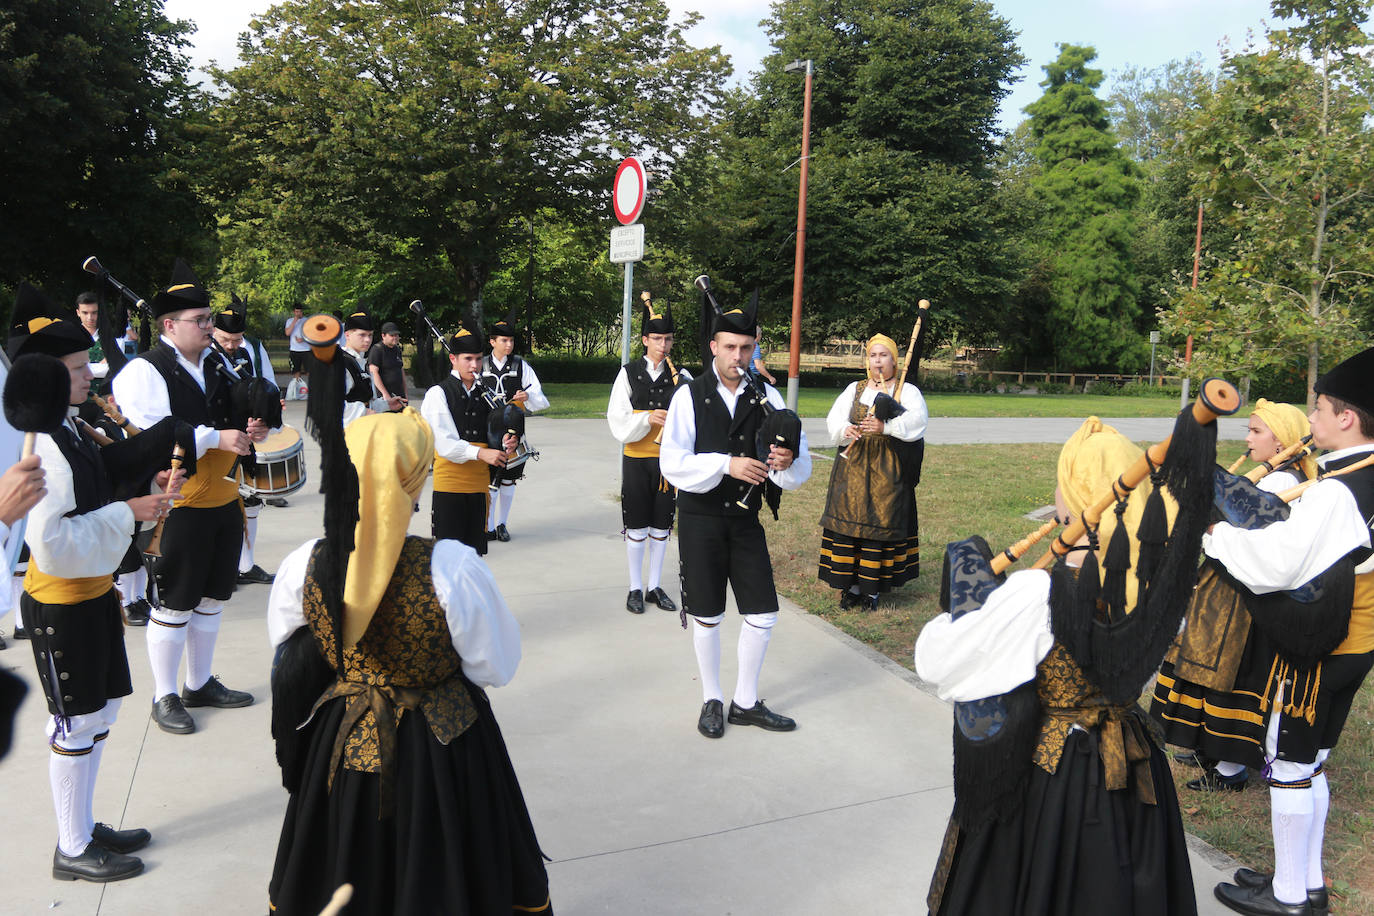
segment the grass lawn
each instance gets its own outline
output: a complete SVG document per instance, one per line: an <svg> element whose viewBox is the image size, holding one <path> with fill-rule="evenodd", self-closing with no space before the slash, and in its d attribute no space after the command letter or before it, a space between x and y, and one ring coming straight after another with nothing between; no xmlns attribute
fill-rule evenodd
<svg viewBox="0 0 1374 916"><path fill-rule="evenodd" d="M1122 397L1087 395L1023 395L933 393L926 396L930 415L938 417L1082 417L1093 415L1105 417L1173 417L1181 408L1176 397ZM587 418L604 417L610 390L610 384L586 383L551 383L543 386L552 406L540 415L556 418ZM804 417L824 417L840 392L836 389L804 388L799 391L798 413Z"/></svg>
<svg viewBox="0 0 1374 916"><path fill-rule="evenodd" d="M983 535L997 552L1040 526L1023 515L1052 502L1056 461L1061 444L928 446L918 496L923 565L921 578L885 597L876 613L838 610L838 593L816 579L820 527L831 465L818 454L812 477L800 490L784 494L778 522L763 514L779 590L808 611L818 615L910 669L916 634L937 613L940 563L945 543L975 534ZM1374 913L1374 849L1364 839L1374 827L1374 688L1367 683L1355 702L1340 746L1327 768L1333 793L1324 863L1334 894L1333 913ZM1266 871L1272 869L1268 790L1255 775L1246 792L1205 795L1187 790L1184 784L1198 773L1175 765L1175 779L1187 829L1243 863ZM1242 443L1222 442L1217 459L1226 466L1241 453ZM1037 544L1017 568L1026 568L1045 551ZM1080 416L1087 411L1074 406L1063 413ZM1114 404L1135 399L1101 398ZM994 396L971 395L962 397L991 400Z"/></svg>

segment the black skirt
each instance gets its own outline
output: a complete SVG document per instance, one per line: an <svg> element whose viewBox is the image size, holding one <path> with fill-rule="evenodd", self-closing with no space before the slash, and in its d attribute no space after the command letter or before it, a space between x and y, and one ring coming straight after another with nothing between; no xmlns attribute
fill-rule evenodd
<svg viewBox="0 0 1374 916"><path fill-rule="evenodd" d="M1192 876L1178 804L1167 762L1158 748L1151 747L1150 765L1157 805L1141 803L1132 789L1107 791L1096 736L1076 730L1069 735L1056 775L1033 766L1025 804L1018 815L972 834L959 834L938 914L942 916L998 914L1004 916L1192 916L1197 913Z"/></svg>
<svg viewBox="0 0 1374 916"><path fill-rule="evenodd" d="M299 791L290 797L269 889L274 914L317 915L340 884L355 886L349 916L455 914L552 913L544 862L502 735L482 690L471 689L479 720L446 747L438 743L420 712L406 711L398 728L394 816L379 820L379 775L339 769L331 792L328 785L331 749L346 703L337 698L320 709L311 723L306 770Z"/></svg>

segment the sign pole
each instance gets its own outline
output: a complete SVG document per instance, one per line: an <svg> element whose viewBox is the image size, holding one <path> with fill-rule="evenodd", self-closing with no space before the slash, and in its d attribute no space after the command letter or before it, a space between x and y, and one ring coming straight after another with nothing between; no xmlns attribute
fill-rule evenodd
<svg viewBox="0 0 1374 916"><path fill-rule="evenodd" d="M633 292L633 275L634 261L627 261L624 266L624 280L622 314L622 342L621 353L622 365L628 365L631 359L632 302Z"/></svg>

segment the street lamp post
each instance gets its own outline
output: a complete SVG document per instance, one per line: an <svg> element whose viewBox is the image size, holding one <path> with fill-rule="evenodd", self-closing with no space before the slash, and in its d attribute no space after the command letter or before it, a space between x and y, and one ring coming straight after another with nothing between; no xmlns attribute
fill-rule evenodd
<svg viewBox="0 0 1374 916"><path fill-rule="evenodd" d="M800 341L802 291L803 287L807 188L809 167L810 123L810 113L814 67L812 60L794 60L783 68L788 73L804 71L805 81L801 155L792 306L788 378L786 400L787 406L793 410L797 408L799 393Z"/></svg>

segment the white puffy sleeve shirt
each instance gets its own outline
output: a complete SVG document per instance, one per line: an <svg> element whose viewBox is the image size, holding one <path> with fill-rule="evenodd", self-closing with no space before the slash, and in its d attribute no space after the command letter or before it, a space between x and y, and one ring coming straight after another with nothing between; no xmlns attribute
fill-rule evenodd
<svg viewBox="0 0 1374 916"><path fill-rule="evenodd" d="M944 612L923 627L915 646L915 670L919 677L936 687L938 696L947 701L966 702L1004 694L1035 678L1037 666L1052 648L1054 639L1050 627L1049 597L1050 575L1045 570L1027 569L1010 574L1004 583L993 591L982 608L955 619Z"/></svg>
<svg viewBox="0 0 1374 916"><path fill-rule="evenodd" d="M462 672L479 687L502 686L510 682L518 666L521 656L519 627L498 588L492 573L471 547L455 540L437 540L434 545L431 561L431 574L437 599L444 609L454 648L462 659ZM269 598L267 613L268 632L271 645L275 648L306 622L303 610L304 581L311 552L319 539L311 539L289 554L279 566Z"/></svg>
<svg viewBox="0 0 1374 916"><path fill-rule="evenodd" d="M84 578L111 574L117 569L130 546L134 528L134 514L126 502L114 502L93 511L69 517L68 513L76 508L73 474L69 464L50 435L38 434L35 449L45 472L46 495L28 513L25 529L25 541L30 549L31 560L46 574L66 578Z"/></svg>
<svg viewBox="0 0 1374 916"><path fill-rule="evenodd" d="M171 414L170 397L165 380L148 359L130 359L113 381L113 393L120 410L134 425L146 429ZM195 430L196 458L203 457L207 450L218 446L220 431L210 426L196 426ZM202 354L200 363L192 363L177 351L176 359L198 383L203 391L205 387L204 374L211 349L207 348ZM171 345L165 336L160 340Z"/></svg>
<svg viewBox="0 0 1374 916"><path fill-rule="evenodd" d="M428 389L422 402L420 410L421 415L431 427L435 438L435 452L441 457L458 464L478 459L479 444L470 442L462 438L458 431L450 410L445 392L441 386L436 385ZM458 377L458 373L453 372L454 377Z"/></svg>
<svg viewBox="0 0 1374 916"><path fill-rule="evenodd" d="M908 383L903 384L900 402L906 409L901 415L884 423L883 433L905 442L912 442L925 436L928 420L928 408L918 388ZM860 396L860 402L871 408L878 391L867 387L865 383L856 381L847 386L833 404L827 416L827 428L832 446L841 446L854 440L843 435L845 428L850 425L849 418L856 388L864 384L864 389Z"/></svg>
<svg viewBox="0 0 1374 916"><path fill-rule="evenodd" d="M717 452L695 454L695 413L690 390L684 385L673 395L665 422L660 454L660 470L669 482L680 489L695 493L706 493L715 488L728 473L731 456ZM797 452L791 465L783 471L770 470L767 477L784 490L796 490L810 477L812 463L804 430L801 435ZM743 381L737 391L732 392L717 380L717 393L733 417L738 397L746 391ZM775 408L782 409L786 405L775 388L764 384L768 400Z"/></svg>
<svg viewBox="0 0 1374 916"><path fill-rule="evenodd" d="M1370 546L1370 526L1361 515L1353 493L1335 478L1316 482L1291 504L1289 518L1260 529L1243 529L1224 523L1215 524L1210 534L1204 535L1202 545L1205 553L1221 562L1231 574L1257 594L1296 589L1327 569L1353 549ZM1337 452L1324 458L1338 457L1349 452Z"/></svg>

